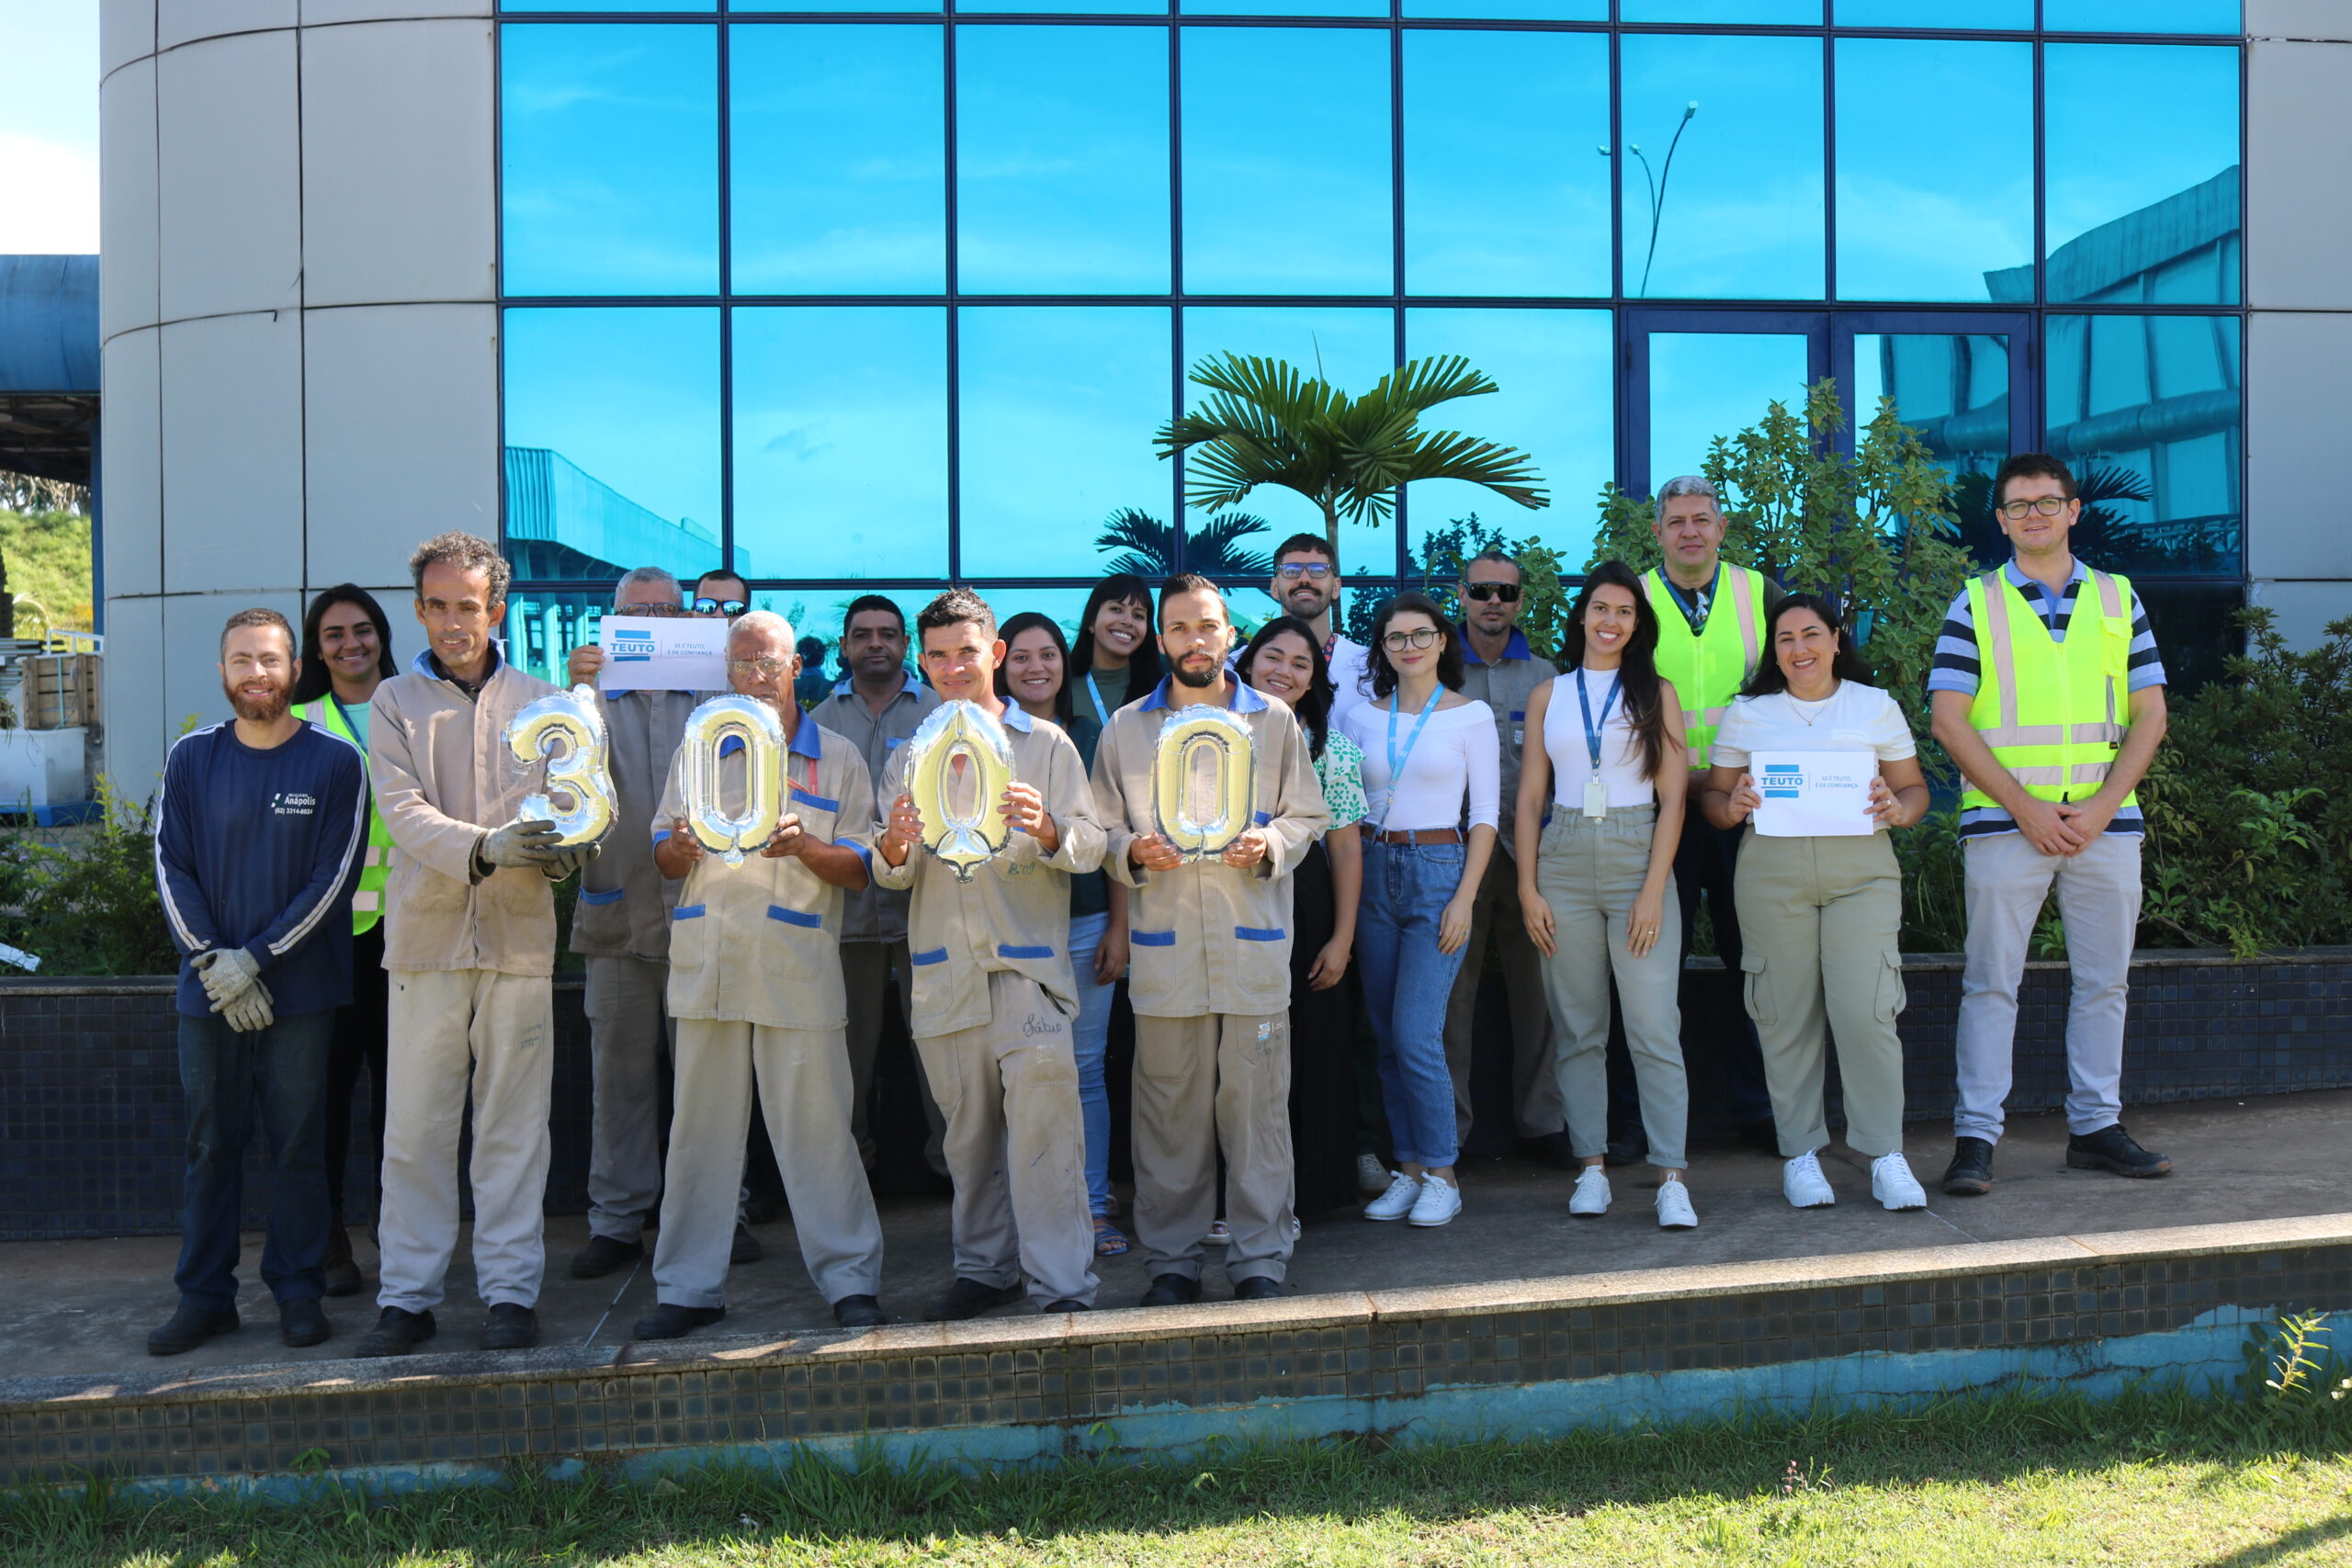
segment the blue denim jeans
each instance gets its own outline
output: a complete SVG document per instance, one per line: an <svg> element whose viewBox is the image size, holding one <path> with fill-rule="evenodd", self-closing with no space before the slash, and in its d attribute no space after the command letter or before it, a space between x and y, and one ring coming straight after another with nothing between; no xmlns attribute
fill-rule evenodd
<svg viewBox="0 0 2352 1568"><path fill-rule="evenodd" d="M1108 1033L1116 984L1098 985L1093 981L1095 956L1110 916L1105 913L1075 917L1071 922L1069 951L1080 1009L1073 1029L1084 1140L1084 1165L1091 1213L1097 1217L1108 1214L1112 1195L1109 1172L1111 1111L1105 1076Z"/></svg>
<svg viewBox="0 0 2352 1568"><path fill-rule="evenodd" d="M1459 844L1385 844L1367 841L1355 952L1372 1023L1379 1041L1382 1095L1398 1164L1452 1168L1458 1155L1453 1082L1444 1050L1444 1020L1464 953L1442 953L1437 946L1442 910L1460 887L1466 851Z"/></svg>
<svg viewBox="0 0 2352 1568"><path fill-rule="evenodd" d="M256 1103L272 1165L272 1200L260 1267L261 1277L279 1303L320 1297L323 1292L322 1268L331 1215L323 1160L327 1072L336 1014L329 1010L281 1017L263 1031L239 1034L216 1015L179 1018L177 1040L181 1077L188 1112L183 1244L175 1276L183 1304L217 1312L235 1304L244 1156L254 1130Z"/></svg>

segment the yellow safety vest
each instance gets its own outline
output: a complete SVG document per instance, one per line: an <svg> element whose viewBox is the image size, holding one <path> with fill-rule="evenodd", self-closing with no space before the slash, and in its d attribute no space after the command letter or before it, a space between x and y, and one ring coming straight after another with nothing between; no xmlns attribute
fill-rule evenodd
<svg viewBox="0 0 2352 1568"><path fill-rule="evenodd" d="M1998 569L1970 581L1967 591L1978 650L1981 679L1968 716L2001 764L2033 798L2054 802L2080 799L2104 784L2128 727L2128 663L2132 635L2132 586L2123 576L2092 570L2079 589L2064 641L2054 640L2045 621ZM1994 807L1991 797L1971 784L1962 794L1963 807Z"/></svg>
<svg viewBox="0 0 2352 1568"><path fill-rule="evenodd" d="M1701 633L1694 634L1673 589L1658 568L1642 575L1660 628L1655 660L1658 674L1672 683L1681 703L1685 741L1692 768L1708 767L1713 739L1738 691L1757 667L1765 616L1765 581L1763 574L1726 562L1721 564L1716 595ZM1728 604L1736 611L1731 616L1717 613Z"/></svg>
<svg viewBox="0 0 2352 1568"><path fill-rule="evenodd" d="M380 919L394 846L388 826L374 806L371 787L367 841L352 904L354 935L364 934ZM330 694L313 702L295 705L292 711L299 719L320 724L355 746L365 759L368 750L350 725L340 703Z"/></svg>

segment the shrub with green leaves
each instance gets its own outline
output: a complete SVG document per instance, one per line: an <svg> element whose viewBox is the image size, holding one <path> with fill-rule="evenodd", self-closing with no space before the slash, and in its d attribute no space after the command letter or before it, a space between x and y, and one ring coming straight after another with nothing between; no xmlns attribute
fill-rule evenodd
<svg viewBox="0 0 2352 1568"><path fill-rule="evenodd" d="M127 800L101 775L93 795L101 810L94 823L66 830L0 828L0 931L7 943L40 956L43 975L145 976L177 973L179 957L168 936L155 882L153 827L149 807Z"/></svg>

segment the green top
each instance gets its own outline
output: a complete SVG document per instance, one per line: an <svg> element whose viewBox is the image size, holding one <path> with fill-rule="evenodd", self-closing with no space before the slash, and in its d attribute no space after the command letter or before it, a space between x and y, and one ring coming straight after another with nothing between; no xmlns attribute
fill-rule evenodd
<svg viewBox="0 0 2352 1568"><path fill-rule="evenodd" d="M1132 662L1116 668L1091 670L1071 677L1074 711L1081 722L1091 721L1099 728L1127 702L1133 669ZM1093 699L1097 692L1102 699L1099 712Z"/></svg>
<svg viewBox="0 0 2352 1568"><path fill-rule="evenodd" d="M1368 816L1368 803L1361 781L1363 753L1359 746L1334 726L1329 732L1322 755L1317 760L1316 769L1330 815L1331 830L1353 826Z"/></svg>

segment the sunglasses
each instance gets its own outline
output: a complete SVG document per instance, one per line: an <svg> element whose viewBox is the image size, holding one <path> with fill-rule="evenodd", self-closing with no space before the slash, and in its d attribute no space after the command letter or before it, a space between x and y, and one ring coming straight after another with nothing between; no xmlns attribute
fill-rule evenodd
<svg viewBox="0 0 2352 1568"><path fill-rule="evenodd" d="M1517 604L1521 596L1521 586L1515 583L1481 582L1464 584L1464 593L1469 599L1481 602L1495 600L1507 604Z"/></svg>
<svg viewBox="0 0 2352 1568"><path fill-rule="evenodd" d="M699 598L695 601L693 608L695 613L703 615L723 614L729 616L740 615L748 610L749 604L743 600L718 600L708 598Z"/></svg>

